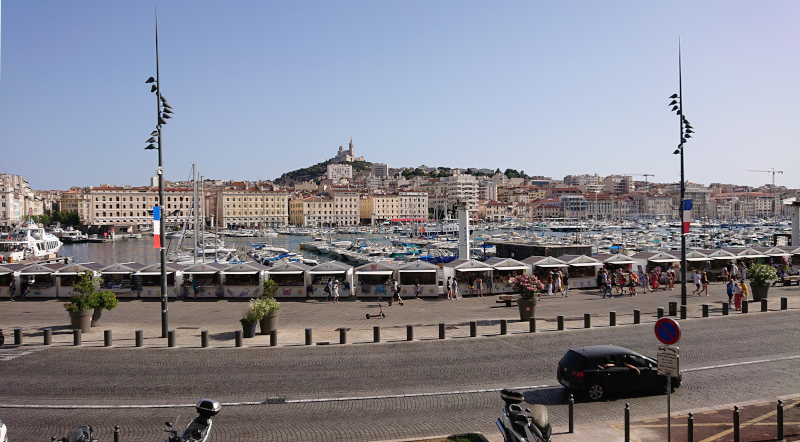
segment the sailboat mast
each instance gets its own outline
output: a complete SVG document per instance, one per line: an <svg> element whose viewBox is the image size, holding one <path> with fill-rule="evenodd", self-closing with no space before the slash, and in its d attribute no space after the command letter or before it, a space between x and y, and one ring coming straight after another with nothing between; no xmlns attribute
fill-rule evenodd
<svg viewBox="0 0 800 442"><path fill-rule="evenodd" d="M193 197L192 211L193 215L193 232L194 244L193 263L196 264L197 262L197 251L198 245L197 238L199 234L197 223L198 218L197 215L197 191L196 168L193 162L192 169L193 193L192 195Z"/></svg>

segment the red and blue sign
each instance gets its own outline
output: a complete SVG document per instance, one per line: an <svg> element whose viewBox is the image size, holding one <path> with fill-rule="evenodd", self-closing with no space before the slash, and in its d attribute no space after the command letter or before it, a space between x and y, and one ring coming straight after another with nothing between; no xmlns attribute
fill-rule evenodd
<svg viewBox="0 0 800 442"><path fill-rule="evenodd" d="M666 345L674 345L680 340L681 332L678 322L670 318L660 318L655 324L655 335L659 341Z"/></svg>

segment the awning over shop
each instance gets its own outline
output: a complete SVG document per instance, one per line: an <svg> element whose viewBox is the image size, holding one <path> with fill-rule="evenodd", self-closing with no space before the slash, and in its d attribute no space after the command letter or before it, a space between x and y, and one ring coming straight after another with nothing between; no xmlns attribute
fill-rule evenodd
<svg viewBox="0 0 800 442"><path fill-rule="evenodd" d="M300 270L280 270L278 271L273 271L267 272L271 275L276 274L301 274L304 272Z"/></svg>
<svg viewBox="0 0 800 442"><path fill-rule="evenodd" d="M393 274L393 271L389 270L374 270L376 271L369 270L365 270L363 271L356 271L355 274L359 275L363 274L370 275L389 275Z"/></svg>
<svg viewBox="0 0 800 442"><path fill-rule="evenodd" d="M438 270L432 269L402 269L398 271L401 272L435 272Z"/></svg>

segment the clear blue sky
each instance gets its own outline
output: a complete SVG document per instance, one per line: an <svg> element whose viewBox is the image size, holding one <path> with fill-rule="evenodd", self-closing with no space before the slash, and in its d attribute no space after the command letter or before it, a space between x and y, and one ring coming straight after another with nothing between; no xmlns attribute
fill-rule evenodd
<svg viewBox="0 0 800 442"><path fill-rule="evenodd" d="M778 176L778 184L800 188L800 2L796 1L435 1L104 1L6 0L2 2L0 77L0 171L26 176L34 189L63 189L104 183L142 185L155 173L157 153L142 149L155 124L155 98L144 81L155 73L154 8L158 6L161 89L176 113L164 130L164 163L167 180L188 179L192 161L208 179L274 179L284 172L327 160L353 136L357 155L395 167L416 165L513 169L560 179L567 174L651 173L659 183L679 180L679 157L671 154L678 143L678 120L666 105L678 88L678 37L682 40L684 108L697 133L686 148L686 179L702 183L720 182L760 185L770 181L770 175L746 171L774 167L787 172Z"/></svg>

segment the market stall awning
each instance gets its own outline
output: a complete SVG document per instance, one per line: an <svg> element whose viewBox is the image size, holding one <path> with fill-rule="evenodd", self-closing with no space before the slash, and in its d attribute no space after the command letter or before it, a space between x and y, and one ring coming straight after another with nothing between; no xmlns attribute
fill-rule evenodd
<svg viewBox="0 0 800 442"><path fill-rule="evenodd" d="M215 274L221 272L218 270L207 270L203 271L184 271L184 274L198 275L209 274Z"/></svg>
<svg viewBox="0 0 800 442"><path fill-rule="evenodd" d="M312 270L308 273L315 274L335 274L346 273L346 270Z"/></svg>
<svg viewBox="0 0 800 442"><path fill-rule="evenodd" d="M148 271L146 272L138 272L134 274L137 276L160 276L162 272L158 271L159 272L153 271ZM168 275L174 273L175 273L175 271L167 270L166 273Z"/></svg>
<svg viewBox="0 0 800 442"><path fill-rule="evenodd" d="M509 266L507 267L494 267L493 270L498 271L502 271L509 270L507 271L520 270L526 270L529 268L526 266Z"/></svg>
<svg viewBox="0 0 800 442"><path fill-rule="evenodd" d="M301 274L304 272L301 270L280 270L276 271L271 271L267 272L271 275L276 274Z"/></svg>
<svg viewBox="0 0 800 442"><path fill-rule="evenodd" d="M438 270L432 269L402 269L398 271L401 272L435 272Z"/></svg>
<svg viewBox="0 0 800 442"><path fill-rule="evenodd" d="M230 270L232 271L225 270L227 271L222 271L219 273L226 274L256 274L260 272L259 270Z"/></svg>
<svg viewBox="0 0 800 442"><path fill-rule="evenodd" d="M712 261L715 259L713 258L707 258L697 257L691 258L687 257L686 260L686 261L693 262L708 261Z"/></svg>
<svg viewBox="0 0 800 442"><path fill-rule="evenodd" d="M565 263L566 264L549 264L533 265L536 267L548 268L563 267L567 267L569 266Z"/></svg>
<svg viewBox="0 0 800 442"><path fill-rule="evenodd" d="M604 265L601 263L570 263L569 266L581 267L586 266L595 266L600 267Z"/></svg>
<svg viewBox="0 0 800 442"><path fill-rule="evenodd" d="M363 275L361 274L370 275L389 275L393 274L393 271L389 270L376 270L374 271L370 270L367 270L363 271L356 271L355 274L358 275Z"/></svg>
<svg viewBox="0 0 800 442"><path fill-rule="evenodd" d="M475 268L472 267L468 268L459 268L455 269L456 271L467 272L475 272L490 271L494 269L490 268Z"/></svg>
<svg viewBox="0 0 800 442"><path fill-rule="evenodd" d="M661 263L666 263L677 262L681 261L679 259L669 258L664 258L660 259L653 259L649 260L650 262Z"/></svg>

